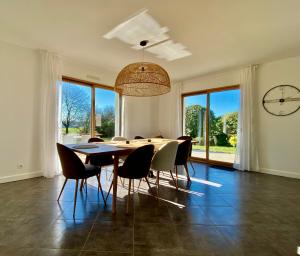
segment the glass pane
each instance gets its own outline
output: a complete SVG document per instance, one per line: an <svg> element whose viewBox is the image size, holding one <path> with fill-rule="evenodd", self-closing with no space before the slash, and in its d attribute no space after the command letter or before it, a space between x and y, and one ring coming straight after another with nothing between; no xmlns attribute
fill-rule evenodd
<svg viewBox="0 0 300 256"><path fill-rule="evenodd" d="M205 141L206 135L206 108L207 104L206 100L207 96L206 94L200 94L202 95L188 96L184 97L183 126L183 131L184 135L191 136L193 140L192 155L193 157L202 158L206 158L206 139Z"/></svg>
<svg viewBox="0 0 300 256"><path fill-rule="evenodd" d="M96 136L98 136L104 139L105 140L110 140L114 135L115 137L115 111L116 93L112 91L99 88L95 88L95 111L96 115L95 120L95 130Z"/></svg>
<svg viewBox="0 0 300 256"><path fill-rule="evenodd" d="M210 109L209 132L209 159L212 160L224 162L233 163L236 149L237 139L237 134L238 114L239 110L240 90L227 90L218 92L210 93Z"/></svg>
<svg viewBox="0 0 300 256"><path fill-rule="evenodd" d="M75 84L68 82L63 82L62 87L61 110L62 125L62 129L63 143L69 144L86 143L90 137L91 131L91 127L90 123L91 119L91 88L87 86L83 86Z"/></svg>

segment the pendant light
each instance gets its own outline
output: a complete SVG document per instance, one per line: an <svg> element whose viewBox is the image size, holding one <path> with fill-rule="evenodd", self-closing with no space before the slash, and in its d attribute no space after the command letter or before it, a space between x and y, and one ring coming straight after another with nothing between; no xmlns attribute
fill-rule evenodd
<svg viewBox="0 0 300 256"><path fill-rule="evenodd" d="M170 79L168 74L165 69L158 65L154 63L147 62L139 62L130 64L124 67L120 72L117 77L115 84L115 90L120 92L122 95L142 97L155 96L163 94L170 92L171 87L170 83ZM144 40L139 43L143 48L143 53L148 41Z"/></svg>

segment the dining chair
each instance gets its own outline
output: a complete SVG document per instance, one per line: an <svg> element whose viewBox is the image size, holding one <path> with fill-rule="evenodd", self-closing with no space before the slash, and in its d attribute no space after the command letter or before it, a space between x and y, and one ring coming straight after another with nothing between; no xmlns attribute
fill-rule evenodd
<svg viewBox="0 0 300 256"><path fill-rule="evenodd" d="M144 137L140 136L135 136L134 139L146 139Z"/></svg>
<svg viewBox="0 0 300 256"><path fill-rule="evenodd" d="M65 146L57 142L57 148L60 160L62 167L63 175L65 176L65 180L57 200L58 202L67 182L70 179L76 180L74 200L73 219L75 216L78 186L79 180L87 179L96 175L98 183L98 192L101 191L102 196L105 206L106 204L100 180L101 168L90 164L84 164L76 154L72 150Z"/></svg>
<svg viewBox="0 0 300 256"><path fill-rule="evenodd" d="M127 139L127 138L119 136L116 136L112 138L111 141L126 141Z"/></svg>
<svg viewBox="0 0 300 256"><path fill-rule="evenodd" d="M186 140L184 141L178 145L178 147L175 162L175 167L177 183L177 188L178 186L178 169L177 167L182 165L184 168L185 169L188 181L189 183L190 181L190 177L187 164L188 161L191 148L191 140Z"/></svg>
<svg viewBox="0 0 300 256"><path fill-rule="evenodd" d="M193 175L195 175L195 170L191 159L192 155L192 144L191 146L189 155L189 159L188 160L190 164L192 167L193 171ZM190 140L192 143L192 137L185 135L183 136L181 136L176 139L178 140Z"/></svg>
<svg viewBox="0 0 300 256"><path fill-rule="evenodd" d="M156 180L157 190L157 196L159 196L159 182L160 178L159 177L159 173L165 171L169 171L176 187L177 189L177 183L174 178L172 171L174 170L175 160L177 152L178 146L178 142L176 141L172 141L160 147L159 149L153 157L150 169L157 172Z"/></svg>
<svg viewBox="0 0 300 256"><path fill-rule="evenodd" d="M102 155L96 156L97 155L93 156L88 156L87 155L86 162L99 167L101 168L105 166L110 166L114 164L114 160L112 156L108 155ZM104 142L104 140L100 138L96 137L93 137L88 140L88 143L103 142ZM106 173L106 179L107 177L107 171Z"/></svg>
<svg viewBox="0 0 300 256"><path fill-rule="evenodd" d="M101 138L97 137L92 137L88 139L88 143L99 142L103 142L105 141Z"/></svg>
<svg viewBox="0 0 300 256"><path fill-rule="evenodd" d="M133 182L133 189L134 187L134 179L145 179L149 187L150 190L151 188L150 184L147 178L148 173L149 173L151 162L154 152L154 145L146 145L138 148L131 152L127 157L124 162L122 166L119 167L118 172L118 176L120 177L129 179L128 194L127 204L126 209L126 213L129 214L130 198L131 182ZM112 182L108 192L109 194L112 187L113 182Z"/></svg>

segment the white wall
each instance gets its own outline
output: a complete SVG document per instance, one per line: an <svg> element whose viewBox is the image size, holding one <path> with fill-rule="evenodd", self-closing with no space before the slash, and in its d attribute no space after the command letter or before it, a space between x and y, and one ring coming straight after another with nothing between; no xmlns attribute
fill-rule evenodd
<svg viewBox="0 0 300 256"><path fill-rule="evenodd" d="M135 137L137 135L144 137L150 137L158 134L157 129L158 126L157 121L157 108L156 97L131 97L125 96L125 109L124 107L125 114L124 118L125 128L125 132L124 136L130 139Z"/></svg>
<svg viewBox="0 0 300 256"><path fill-rule="evenodd" d="M300 178L300 138L299 134L300 128L300 110L290 116L282 117L278 117L271 115L264 110L261 102L263 97L267 90L277 85L284 84L290 84L300 88L300 74L299 70L300 66L300 56L298 57L290 58L272 62L260 65L257 71L257 86L258 90L257 105L259 107L258 116L259 155L260 159L261 170L268 173Z"/></svg>
<svg viewBox="0 0 300 256"><path fill-rule="evenodd" d="M1 119L0 132L0 182L8 181L37 176L41 174L39 171L39 164L37 135L38 113L38 85L40 70L39 59L37 51L16 46L0 42L0 84L1 88L0 99L0 115ZM18 164L22 164L22 168L18 168Z"/></svg>

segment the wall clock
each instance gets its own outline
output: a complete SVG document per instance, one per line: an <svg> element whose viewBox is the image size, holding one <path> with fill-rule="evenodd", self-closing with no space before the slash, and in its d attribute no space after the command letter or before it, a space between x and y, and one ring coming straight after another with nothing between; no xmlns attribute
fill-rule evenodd
<svg viewBox="0 0 300 256"><path fill-rule="evenodd" d="M278 85L268 90L264 96L262 101L264 109L269 113L276 116L286 116L294 113L298 110L300 109L300 91L297 87L290 85Z"/></svg>

